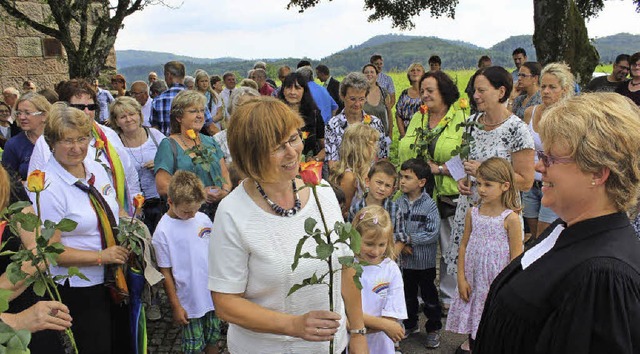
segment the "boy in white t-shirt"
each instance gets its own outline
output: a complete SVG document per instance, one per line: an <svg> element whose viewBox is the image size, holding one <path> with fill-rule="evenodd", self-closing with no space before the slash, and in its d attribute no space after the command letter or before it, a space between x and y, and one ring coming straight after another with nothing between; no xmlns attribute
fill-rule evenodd
<svg viewBox="0 0 640 354"><path fill-rule="evenodd" d="M204 185L194 173L186 171L177 171L171 179L168 192L169 210L160 220L154 233L152 241L156 254L158 267L165 278L164 287L172 308L174 321L183 326L182 349L183 353L199 353L203 351L207 354L218 353L217 342L220 337L220 320L215 316L214 307L208 287L208 259L209 239L213 225L208 216L198 211L205 198Z"/></svg>

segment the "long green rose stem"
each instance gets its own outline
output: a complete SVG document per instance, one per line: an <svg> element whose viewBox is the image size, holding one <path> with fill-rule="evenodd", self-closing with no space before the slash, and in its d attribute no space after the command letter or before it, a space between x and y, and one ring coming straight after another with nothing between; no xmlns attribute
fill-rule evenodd
<svg viewBox="0 0 640 354"><path fill-rule="evenodd" d="M37 273L40 278L44 281L45 287L47 293L51 299L62 303L61 297L57 288L57 286L50 277L46 276L40 269L35 261L35 255L31 254L31 258L33 263L36 268ZM69 339L72 346L74 350L74 353L78 354L78 349L74 337L72 330L68 328L64 330ZM50 269L48 264L47 259L42 253L39 247L36 244L36 250L38 257L42 258L44 265L44 269ZM36 205L38 216L38 220L42 219L41 218L40 197L40 192L36 192ZM40 235L40 229L41 225L39 223L35 230L35 239L37 240ZM51 288L55 291L55 297L53 293L52 294Z"/></svg>
<svg viewBox="0 0 640 354"><path fill-rule="evenodd" d="M330 233L325 217L324 213L321 206L317 192L317 186L313 185L312 188L313 194L320 213L328 245L331 244ZM334 311L333 286L333 276L332 253L327 261L329 270L329 284L328 288L329 300L329 309L332 313ZM333 350L334 346L333 339L330 342L329 354L333 354Z"/></svg>

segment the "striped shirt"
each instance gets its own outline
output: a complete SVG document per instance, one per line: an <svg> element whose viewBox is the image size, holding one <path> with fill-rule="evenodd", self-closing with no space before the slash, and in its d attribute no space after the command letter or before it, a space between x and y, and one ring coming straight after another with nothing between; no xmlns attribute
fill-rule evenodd
<svg viewBox="0 0 640 354"><path fill-rule="evenodd" d="M385 199L382 206L389 213L391 220L391 224L395 226L396 221L397 209L397 203L393 202L391 197ZM354 217L360 210L366 206L366 197L367 195L366 192L362 199L360 199L356 202L351 204L348 217L348 222L353 222Z"/></svg>
<svg viewBox="0 0 640 354"><path fill-rule="evenodd" d="M424 191L421 196L411 203L405 193L396 201L397 207L397 211L394 236L396 240L404 242L413 247L413 255L408 255L402 254L398 262L401 268L418 270L435 268L436 264L437 241L440 235L440 217L435 201Z"/></svg>

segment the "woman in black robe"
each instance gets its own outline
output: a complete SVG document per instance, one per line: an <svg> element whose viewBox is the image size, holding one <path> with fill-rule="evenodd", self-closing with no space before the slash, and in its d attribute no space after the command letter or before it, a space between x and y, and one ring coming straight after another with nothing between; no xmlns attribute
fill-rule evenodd
<svg viewBox="0 0 640 354"><path fill-rule="evenodd" d="M610 93L595 93L575 97L559 103L543 116L539 130L544 148L535 167L542 175L542 204L552 209L560 218L547 229L530 249L510 263L494 281L489 292L473 350L473 354L528 353L640 353L640 243L625 213L637 200L640 182L640 109L621 96Z"/></svg>

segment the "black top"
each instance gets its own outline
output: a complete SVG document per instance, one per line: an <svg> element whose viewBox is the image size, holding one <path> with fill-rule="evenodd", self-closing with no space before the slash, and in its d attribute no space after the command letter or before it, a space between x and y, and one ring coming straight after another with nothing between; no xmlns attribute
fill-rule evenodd
<svg viewBox="0 0 640 354"><path fill-rule="evenodd" d="M527 353L609 353L624 354L640 353L640 243L625 213L615 213L580 222L563 230L553 248L523 271L521 263L522 255L512 261L498 276L492 284L486 302L476 339L474 354ZM558 220L547 229L538 242L547 237L562 221Z"/></svg>
<svg viewBox="0 0 640 354"><path fill-rule="evenodd" d="M18 176L16 172L7 169L7 173L9 174L11 186L10 187L10 194L9 205L19 201L29 201L27 194L20 180L20 176ZM13 235L8 224L7 224L2 235L2 241L7 242L3 250L18 251L21 244L19 237ZM0 274L4 273L8 265L11 263L10 256L0 256Z"/></svg>
<svg viewBox="0 0 640 354"><path fill-rule="evenodd" d="M304 118L305 126L300 130L303 132L307 132L309 137L304 141L303 154L305 156L310 153L314 155L318 154L321 149L320 144L318 140L325 138L325 129L324 122L321 115L319 110L315 110L309 115L302 115L303 120Z"/></svg>
<svg viewBox="0 0 640 354"><path fill-rule="evenodd" d="M626 80L618 85L618 86L615 90L615 92L627 97L631 99L636 105L640 106L640 91L631 92L629 89L629 81L631 80Z"/></svg>

